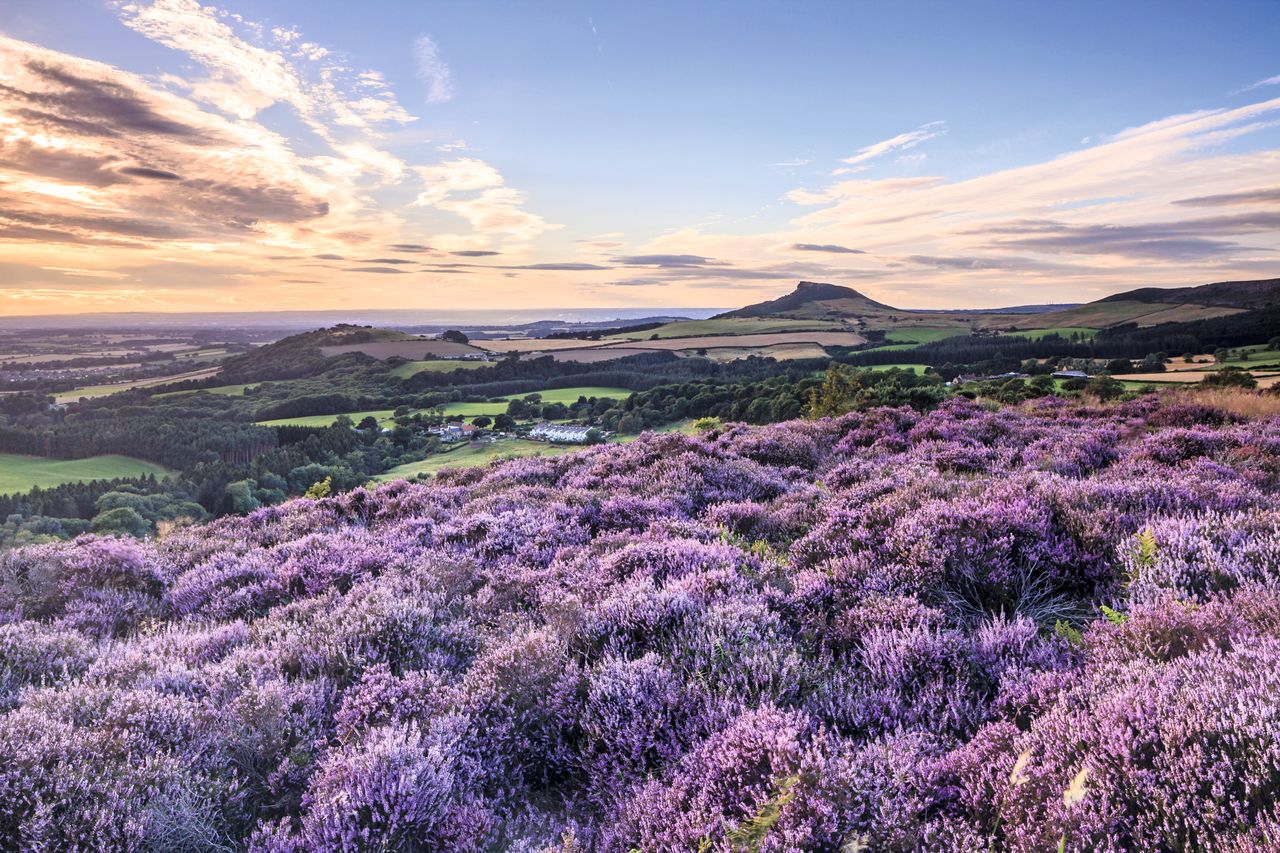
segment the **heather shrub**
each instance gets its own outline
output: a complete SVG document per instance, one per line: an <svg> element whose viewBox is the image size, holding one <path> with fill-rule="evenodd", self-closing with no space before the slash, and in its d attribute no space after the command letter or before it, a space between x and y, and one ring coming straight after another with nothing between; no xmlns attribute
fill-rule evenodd
<svg viewBox="0 0 1280 853"><path fill-rule="evenodd" d="M142 542L94 537L0 553L0 849L633 851L817 851L1272 850L1280 819L1280 423L1149 397L1109 407L1049 400L1003 409L954 400L929 413L888 408L761 428L730 424L696 437L657 434L548 459L524 459L265 508Z"/></svg>

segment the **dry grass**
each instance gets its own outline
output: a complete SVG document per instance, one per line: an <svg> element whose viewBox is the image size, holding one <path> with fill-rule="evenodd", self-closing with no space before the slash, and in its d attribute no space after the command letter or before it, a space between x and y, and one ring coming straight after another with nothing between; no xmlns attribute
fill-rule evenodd
<svg viewBox="0 0 1280 853"><path fill-rule="evenodd" d="M1167 392L1168 397L1179 398L1181 402L1196 403L1213 406L1246 418L1262 418L1280 415L1280 394L1236 389L1197 388L1195 389L1179 389Z"/></svg>

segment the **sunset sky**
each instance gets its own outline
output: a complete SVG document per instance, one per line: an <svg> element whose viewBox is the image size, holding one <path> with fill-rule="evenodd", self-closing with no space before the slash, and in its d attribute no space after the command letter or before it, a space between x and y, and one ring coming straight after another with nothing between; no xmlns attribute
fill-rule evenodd
<svg viewBox="0 0 1280 853"><path fill-rule="evenodd" d="M0 315L82 312L374 308L732 307L778 295L802 279L844 284L903 307L973 307L1089 300L1132 287L1280 276L1280 2L1029 2L1012 6L949 2L390 2L115 0L4 0L0 5Z"/></svg>

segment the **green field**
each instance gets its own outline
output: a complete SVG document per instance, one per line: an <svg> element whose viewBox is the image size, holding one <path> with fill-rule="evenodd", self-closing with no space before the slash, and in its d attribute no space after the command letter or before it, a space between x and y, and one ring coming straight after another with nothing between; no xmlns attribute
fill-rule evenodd
<svg viewBox="0 0 1280 853"><path fill-rule="evenodd" d="M162 466L126 456L107 455L71 460L64 460L14 454L0 454L0 494L22 493L37 487L46 488L74 482L154 475L159 478L172 472Z"/></svg>
<svg viewBox="0 0 1280 853"><path fill-rule="evenodd" d="M915 328L894 329L886 332L885 339L893 344L921 344L956 336L967 336L967 329L957 328L919 327Z"/></svg>
<svg viewBox="0 0 1280 853"><path fill-rule="evenodd" d="M480 445L461 445L452 450L432 455L426 459L398 466L374 477L375 482L387 482L402 479L411 479L422 473L433 474L446 467L469 467L482 466L499 459L533 456L558 456L577 450L585 449L585 445L554 445L542 442L519 439ZM645 432L694 434L693 420L685 420L662 426ZM639 438L642 434L617 437L616 443L629 443Z"/></svg>
<svg viewBox="0 0 1280 853"><path fill-rule="evenodd" d="M409 463L392 468L374 478L378 483L404 479L411 479L422 473L433 474L446 467L472 467L485 465L496 459L535 456L558 456L582 448L580 446L555 445L528 440L509 440L477 445L466 444L450 451L434 454L421 461Z"/></svg>
<svg viewBox="0 0 1280 853"><path fill-rule="evenodd" d="M1039 340L1050 335L1056 334L1068 339L1074 333L1086 338L1091 338L1096 335L1099 330L1095 328L1079 326L1072 327L1058 327L1021 331L1010 334L1035 340Z"/></svg>
<svg viewBox="0 0 1280 853"><path fill-rule="evenodd" d="M570 388L541 391L542 402L572 404L581 396L602 398L621 399L633 393L627 389L590 386L579 386ZM444 415L471 418L483 415L492 417L507 411L507 401L528 396L521 394L501 398L503 402L451 403L444 408ZM322 427L331 425L340 414L326 414L262 421L258 423L267 426L299 426ZM364 417L372 416L383 426L393 420L393 410L386 409L348 413L344 414L358 424Z"/></svg>
<svg viewBox="0 0 1280 853"><path fill-rule="evenodd" d="M382 425L388 425L394 418L392 409L383 409L344 413L303 416L262 421L257 423L264 426L291 426L324 427L332 425L338 417L344 415L357 424L367 416L372 416Z"/></svg>
<svg viewBox="0 0 1280 853"><path fill-rule="evenodd" d="M475 361L435 359L437 360L423 360L406 362L390 370L390 375L402 378L407 378L422 372L450 372L460 369L472 369L493 366L489 363Z"/></svg>
<svg viewBox="0 0 1280 853"><path fill-rule="evenodd" d="M821 330L844 330L850 328L841 322L825 320L803 320L763 317L759 318L736 318L678 321L654 329L636 333L611 336L605 340L645 340L655 336L659 338L673 338L730 335L765 334Z"/></svg>
<svg viewBox="0 0 1280 853"><path fill-rule="evenodd" d="M894 369L898 369L918 374L925 372L929 366L924 364L904 363L895 363L897 364L876 365L865 368L867 369L880 371Z"/></svg>
<svg viewBox="0 0 1280 853"><path fill-rule="evenodd" d="M1247 346L1232 348L1233 351L1245 352L1250 356L1246 359L1236 358L1230 358L1222 362L1204 366L1210 369L1232 366L1247 368L1253 368L1280 363L1280 350L1269 350L1265 344Z"/></svg>
<svg viewBox="0 0 1280 853"><path fill-rule="evenodd" d="M257 384L234 384L200 389L168 392L152 395L156 398L163 398L175 396L183 394L192 394L202 392L226 396L242 396L247 389L257 387Z"/></svg>

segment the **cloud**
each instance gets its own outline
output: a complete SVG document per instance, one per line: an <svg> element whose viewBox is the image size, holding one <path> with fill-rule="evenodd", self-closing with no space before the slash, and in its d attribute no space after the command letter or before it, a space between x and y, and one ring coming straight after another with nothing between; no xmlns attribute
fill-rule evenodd
<svg viewBox="0 0 1280 853"><path fill-rule="evenodd" d="M357 267L355 268L347 268L349 272L371 273L384 274L407 274L406 270L387 267Z"/></svg>
<svg viewBox="0 0 1280 853"><path fill-rule="evenodd" d="M334 126L368 130L384 123L401 124L413 121L376 72L354 72L332 59L326 49L300 41L297 32L277 27L269 34L274 43L269 43L262 27L211 6L203 6L196 0L113 0L113 5L125 25L156 42L188 55L203 67L209 76L195 80L174 80L188 90L194 98L241 119L249 119L273 104L289 104L312 130L326 140L335 141Z"/></svg>
<svg viewBox="0 0 1280 853"><path fill-rule="evenodd" d="M850 173L862 170L866 162L891 152L912 149L923 142L946 133L945 121L934 121L926 124L912 131L905 132L865 147L842 161L851 167L836 170L836 174Z"/></svg>
<svg viewBox="0 0 1280 853"><path fill-rule="evenodd" d="M394 251L409 253L428 253L433 251L432 247L422 244L408 244L403 243L399 244L392 244L389 248Z"/></svg>
<svg viewBox="0 0 1280 853"><path fill-rule="evenodd" d="M1199 207L1280 203L1280 187L1245 191L1180 199L1171 202L1176 205Z"/></svg>
<svg viewBox="0 0 1280 853"><path fill-rule="evenodd" d="M137 177L156 180L177 181L182 180L182 176L170 171L145 167L124 167L118 170L120 174Z"/></svg>
<svg viewBox="0 0 1280 853"><path fill-rule="evenodd" d="M712 259L698 255L684 254L647 254L643 255L631 255L616 257L611 260L615 263L627 266L647 266L663 268L677 268L700 267L715 263Z"/></svg>
<svg viewBox="0 0 1280 853"><path fill-rule="evenodd" d="M864 250L855 249L836 244L793 243L790 247L793 250L800 251L819 252L843 254L866 254Z"/></svg>
<svg viewBox="0 0 1280 853"><path fill-rule="evenodd" d="M450 68L440 57L437 44L430 36L425 34L419 36L414 43L415 74L427 87L426 101L432 104L445 103L454 97L454 89Z"/></svg>
<svg viewBox="0 0 1280 853"><path fill-rule="evenodd" d="M1016 247L1054 253L1105 254L1130 257L1175 260L1192 260L1242 253L1242 246L1234 241L1210 238L1217 235L1236 236L1253 233L1280 231L1280 211L1129 225L1098 224L1088 225L1070 225L1053 221L1034 221L999 225L986 229L984 233L1002 236L993 243L999 247Z"/></svg>
<svg viewBox="0 0 1280 853"><path fill-rule="evenodd" d="M498 267L502 269L523 270L568 271L591 271L612 269L610 267L587 263L566 262L562 263L539 263L520 265L509 265Z"/></svg>
<svg viewBox="0 0 1280 853"><path fill-rule="evenodd" d="M495 256L503 253L493 250L460 250L449 253L455 256L468 257L478 257Z"/></svg>
<svg viewBox="0 0 1280 853"><path fill-rule="evenodd" d="M561 226L548 224L542 217L522 209L528 198L525 193L507 186L501 173L489 163L475 158L462 158L414 168L425 187L413 202L415 206L436 208L459 216L466 220L476 232L520 243L528 242L545 232Z"/></svg>
<svg viewBox="0 0 1280 853"><path fill-rule="evenodd" d="M1271 77L1259 80L1251 84L1240 91L1248 91L1273 85L1280 85L1280 75L1276 75Z"/></svg>

